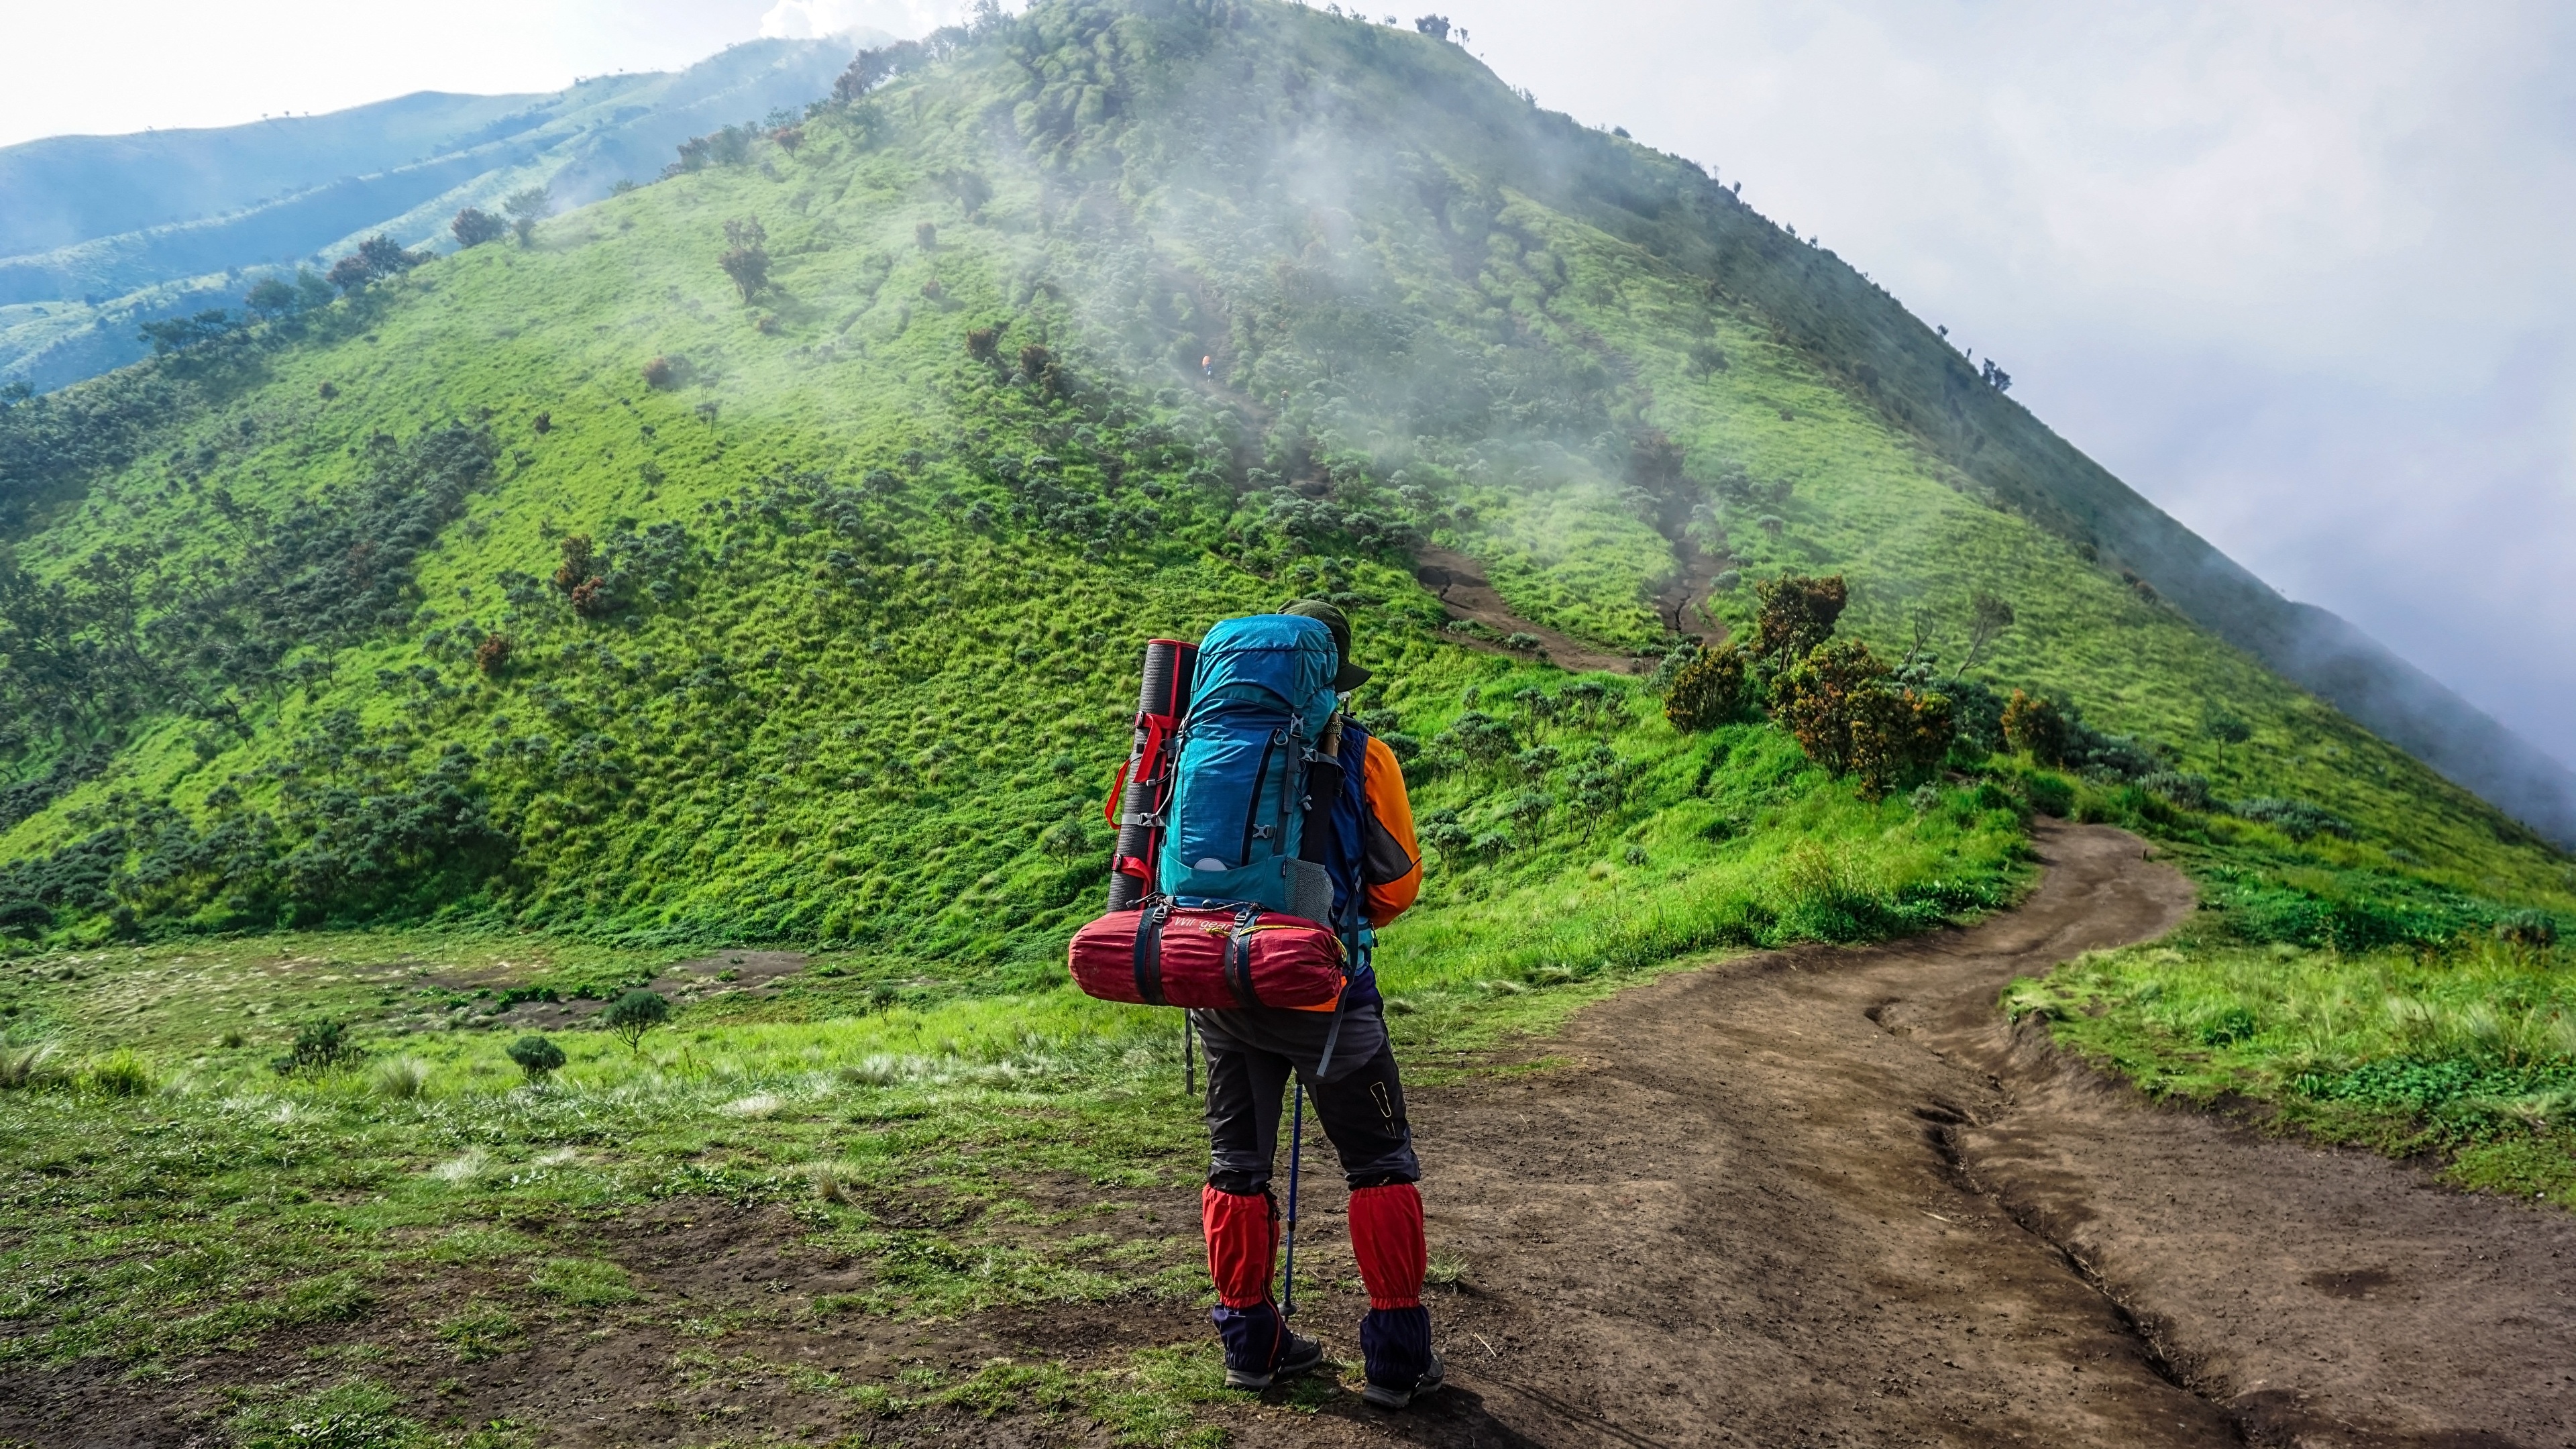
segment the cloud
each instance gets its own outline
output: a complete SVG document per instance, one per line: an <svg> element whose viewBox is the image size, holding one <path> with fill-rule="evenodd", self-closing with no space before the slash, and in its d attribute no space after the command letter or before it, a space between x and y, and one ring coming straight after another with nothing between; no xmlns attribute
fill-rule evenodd
<svg viewBox="0 0 2576 1449"><path fill-rule="evenodd" d="M760 20L760 35L775 38L813 38L869 30L913 39L962 17L965 5L947 0L777 0Z"/></svg>
<svg viewBox="0 0 2576 1449"><path fill-rule="evenodd" d="M2576 600L2562 583L2576 550L2576 210L2576 10L2539 0L2444 8L2381 0L2306 7L2181 0L2068 7L2043 0L1633 0L1587 9L1578 23L1544 0L1453 0L1479 54L1545 104L1711 165L1765 213L1813 235L1982 356L1991 351L2037 416L2286 593L2343 614L2561 759L2576 763Z"/></svg>

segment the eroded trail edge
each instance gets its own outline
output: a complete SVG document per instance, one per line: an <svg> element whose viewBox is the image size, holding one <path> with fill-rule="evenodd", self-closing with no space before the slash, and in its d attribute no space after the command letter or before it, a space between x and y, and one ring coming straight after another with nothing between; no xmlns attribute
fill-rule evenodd
<svg viewBox="0 0 2576 1449"><path fill-rule="evenodd" d="M1417 1108L1435 1250L1464 1256L1464 1291L1436 1308L1458 1391L1438 1411L1411 1416L1261 1414L1244 1428L1256 1443L1393 1439L1442 1444L2560 1445L2575 1442L2576 1223L2562 1213L2454 1193L2397 1163L2257 1135L2208 1115L2161 1110L2057 1056L2037 1030L2008 1031L1994 1007L2003 984L2095 948L2160 936L2194 908L2190 884L2118 830L2055 826L2038 836L2047 876L2028 904L1976 927L1865 950L1805 949L1741 959L1622 994L1584 1013L1554 1049L1574 1059L1566 1068L1425 1094Z"/></svg>

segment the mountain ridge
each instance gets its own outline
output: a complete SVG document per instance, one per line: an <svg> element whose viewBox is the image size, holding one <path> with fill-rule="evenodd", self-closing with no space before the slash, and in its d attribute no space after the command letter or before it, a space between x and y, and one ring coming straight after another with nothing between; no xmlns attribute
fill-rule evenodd
<svg viewBox="0 0 2576 1449"><path fill-rule="evenodd" d="M804 106L822 93L868 34L822 40L745 41L683 70L594 77L557 92L485 97L426 92L321 116L131 136L50 138L0 149L0 271L0 377L50 389L141 357L138 324L235 302L250 283L335 258L369 234L387 233L406 246L453 247L446 223L464 205L496 209L502 196L528 185L548 184L562 204L579 205L608 194L616 183L651 180L687 137Z"/></svg>

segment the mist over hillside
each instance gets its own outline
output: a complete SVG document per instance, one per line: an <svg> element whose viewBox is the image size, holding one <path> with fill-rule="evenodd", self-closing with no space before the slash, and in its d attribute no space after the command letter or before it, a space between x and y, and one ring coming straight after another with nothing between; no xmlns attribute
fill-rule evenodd
<svg viewBox="0 0 2576 1449"><path fill-rule="evenodd" d="M475 96L422 93L321 116L280 118L241 126L108 137L60 136L0 149L0 379L49 389L131 362L146 352L138 324L238 302L243 289L266 274L325 262L379 231L407 245L453 246L446 223L464 205L496 209L500 198L529 185L548 184L562 206L605 197L616 183L652 180L687 137L801 108L824 94L859 45L879 36L744 42L680 72L602 75L551 94Z"/></svg>
<svg viewBox="0 0 2576 1449"><path fill-rule="evenodd" d="M1380 675L1358 707L1413 754L1441 862L1417 940L1467 921L1529 916L1592 866L1659 870L1672 886L1638 953L1787 928L1690 905L1692 884L1821 821L1937 859L1953 815L1830 781L1772 726L1675 730L1627 672L1751 622L1760 582L1830 572L1849 581L1843 633L1956 689L2049 696L2085 723L2082 769L2136 813L2269 842L2356 872L2399 872L2499 900L2564 892L2565 858L2229 641L2289 607L2244 575L2186 573L2217 555L2052 434L1864 277L1755 213L1700 167L1547 112L1438 36L1270 3L1068 0L871 56L847 96L697 168L431 263L411 264L0 414L0 685L7 707L0 927L43 938L461 918L632 940L795 939L894 952L973 980L1051 981L1064 927L1091 908L1100 874L1098 793L1122 753L1141 641L1314 592L1345 604ZM1611 672L1571 683L1541 656Z"/></svg>

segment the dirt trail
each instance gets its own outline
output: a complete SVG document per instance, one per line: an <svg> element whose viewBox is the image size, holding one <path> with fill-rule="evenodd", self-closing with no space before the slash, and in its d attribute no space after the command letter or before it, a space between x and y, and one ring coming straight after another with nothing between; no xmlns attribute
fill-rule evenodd
<svg viewBox="0 0 2576 1449"><path fill-rule="evenodd" d="M2576 1219L2441 1189L2411 1168L2259 1136L2209 1116L2156 1110L2006 1031L1993 1009L1999 986L2092 948L2160 935L2193 908L2189 884L2120 831L2060 826L2039 836L2049 876L2026 907L1977 927L1866 950L1779 952L1673 978L1601 1003L1555 1045L1570 1067L1422 1096L1414 1112L1426 1160L1433 1249L1464 1254L1468 1290L1434 1307L1456 1387L1435 1410L1389 1418L1343 1403L1314 1417L1267 1409L1243 1427L1250 1443L1618 1444L2561 1446L2576 1439ZM1337 1295L1309 1320L1329 1333L1345 1313ZM1340 1224L1315 1215L1314 1239L1329 1242Z"/></svg>
<svg viewBox="0 0 2576 1449"><path fill-rule="evenodd" d="M1453 618L1470 620L1507 635L1524 634L1539 640L1539 651L1551 662L1570 671L1640 672L1640 661L1633 657L1609 653L1564 633L1516 615L1491 585L1481 564L1465 554L1431 544L1416 549L1416 578L1437 597ZM1468 634L1454 634L1453 641L1469 647L1520 657L1520 652Z"/></svg>

